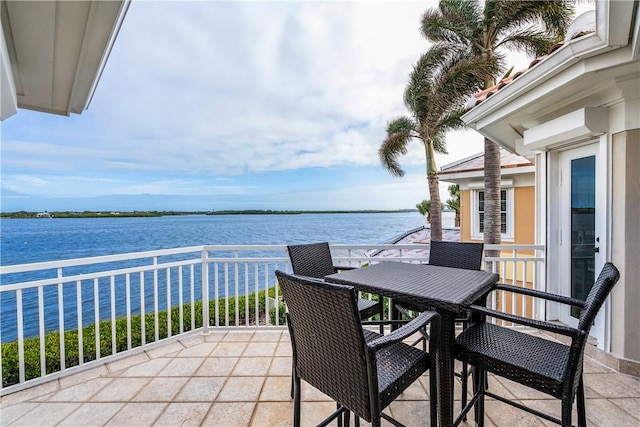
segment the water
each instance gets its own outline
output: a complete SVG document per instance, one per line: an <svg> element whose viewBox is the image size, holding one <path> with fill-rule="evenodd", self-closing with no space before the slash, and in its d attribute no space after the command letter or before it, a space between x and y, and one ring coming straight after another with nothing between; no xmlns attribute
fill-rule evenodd
<svg viewBox="0 0 640 427"><path fill-rule="evenodd" d="M417 211L406 213L265 215L228 215L210 216L202 215L143 218L4 219L0 221L0 261L2 265L9 265L87 257L200 245L253 244L284 244L323 241L334 243L381 243L424 223L424 218Z"/></svg>
<svg viewBox="0 0 640 427"><path fill-rule="evenodd" d="M326 241L333 243L381 243L423 224L425 219L415 211L410 213L263 215L244 215L212 216L200 215L145 218L3 219L0 223L1 265L19 264L136 252L201 245L286 244ZM12 341L16 336L15 314L15 296L7 293L0 301L4 319L1 330L2 341ZM37 336L37 295L35 291L25 291L23 295L25 314L25 336ZM46 330L57 330L57 292L54 287L46 287L44 300ZM77 325L73 284L65 285L65 323L68 329ZM89 282L83 290L83 307L84 325L92 323L94 312L92 286ZM18 277L2 277L3 284L34 280L47 272L22 274ZM100 307L101 318L109 318L108 298L109 286L99 286L101 297L104 292L106 307ZM133 291L137 283L132 283L133 306L137 307L137 292ZM115 308L118 316L123 314L125 306L121 303ZM77 274L90 272L88 267L78 267ZM117 282L116 287L125 286ZM160 293L166 291L161 286Z"/></svg>

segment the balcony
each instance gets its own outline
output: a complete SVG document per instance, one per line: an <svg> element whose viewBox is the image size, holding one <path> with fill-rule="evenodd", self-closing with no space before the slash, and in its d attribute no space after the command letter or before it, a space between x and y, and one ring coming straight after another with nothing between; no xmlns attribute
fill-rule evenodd
<svg viewBox="0 0 640 427"><path fill-rule="evenodd" d="M290 270L284 246L205 246L26 265L0 267L0 301L11 301L12 311L3 306L1 343L16 342L17 374L1 388L1 425L224 425L259 426L292 425L293 402L290 397L291 352L288 334L281 321L282 310L273 272L277 269ZM616 372L587 357L584 365L588 421L594 425L639 425L640 379ZM501 273L503 283L543 289L544 258L537 256L542 247L502 245L500 258L486 258L487 267ZM424 254L413 245L336 245L332 247L337 263L356 265L377 262L379 258L368 256L380 250L386 251L386 261L425 262ZM389 408L393 416L407 425L425 425L428 391L426 378L416 384ZM559 415L560 403L502 379L492 378L489 383L529 405ZM495 401L487 402L487 416L495 426L540 425L543 421ZM303 420L310 425L323 419L335 407L333 402L309 386L303 385ZM502 294L489 303L527 316L544 317L543 307ZM70 329L76 329L70 340L58 340L59 354L68 355L75 346L80 354L75 360L51 361L44 348L51 334L70 334ZM93 323L101 323L96 334L88 335ZM8 356L3 349L3 370ZM147 319L136 323L136 316Z"/></svg>
<svg viewBox="0 0 640 427"><path fill-rule="evenodd" d="M141 426L145 425L262 426L292 426L293 402L289 395L291 364L291 353L288 335L284 327L273 328L242 328L215 330L207 334L197 331L135 355L4 396L1 405L3 426L74 425ZM640 422L640 379L615 372L587 357L585 361L585 382L589 425L634 426ZM426 425L428 416L428 380L424 377L388 408L392 415L408 426ZM527 405L559 415L560 408L557 401L502 379L490 378L490 386L508 390L507 394L517 398ZM487 401L488 425L503 426L526 425L545 425L541 420L496 401ZM310 386L303 384L302 417L305 425L314 425L335 409L335 404Z"/></svg>

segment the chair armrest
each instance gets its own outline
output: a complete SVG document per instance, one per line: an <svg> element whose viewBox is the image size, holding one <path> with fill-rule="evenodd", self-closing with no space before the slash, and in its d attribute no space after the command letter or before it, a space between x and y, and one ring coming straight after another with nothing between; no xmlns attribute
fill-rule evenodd
<svg viewBox="0 0 640 427"><path fill-rule="evenodd" d="M415 333L429 323L433 323L439 330L440 324L440 316L438 313L431 311L425 311L409 322L387 335L381 336L367 343L367 347L371 350L376 351L401 341ZM431 335L439 335L438 333Z"/></svg>
<svg viewBox="0 0 640 427"><path fill-rule="evenodd" d="M508 285L504 284L495 284L491 291L500 290L532 296L577 307L582 308L585 306L585 302L581 300L551 293Z"/></svg>
<svg viewBox="0 0 640 427"><path fill-rule="evenodd" d="M566 326L533 319L527 318L498 311L477 305L471 305L468 309L468 311L479 313L484 315L530 327L556 333L574 338L584 336L584 332L577 329Z"/></svg>
<svg viewBox="0 0 640 427"><path fill-rule="evenodd" d="M359 267L334 265L333 268L335 273L342 271L352 270L357 268Z"/></svg>

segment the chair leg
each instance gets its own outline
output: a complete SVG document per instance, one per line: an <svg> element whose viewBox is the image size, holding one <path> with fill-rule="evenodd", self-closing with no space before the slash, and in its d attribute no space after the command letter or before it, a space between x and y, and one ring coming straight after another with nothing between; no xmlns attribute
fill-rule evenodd
<svg viewBox="0 0 640 427"><path fill-rule="evenodd" d="M486 385L486 379L487 375L485 371L478 369L474 367L473 370L474 392L480 393L479 399L477 401L476 405L474 405L474 414L476 426L480 427L484 427L484 405Z"/></svg>
<svg viewBox="0 0 640 427"><path fill-rule="evenodd" d="M379 296L379 302L378 300L379 309L380 327L379 325L381 335L384 335L384 322L383 324L384 316L384 307L383 302L384 298L383 296Z"/></svg>
<svg viewBox="0 0 640 427"><path fill-rule="evenodd" d="M466 362L462 362L462 366L461 377L462 383L461 404L461 408L465 408L467 403L468 383L468 366ZM463 418L463 421L467 421L466 414Z"/></svg>
<svg viewBox="0 0 640 427"><path fill-rule="evenodd" d="M586 427L586 414L585 401L584 386L582 377L580 377L577 393L577 401L578 423L578 427Z"/></svg>
<svg viewBox="0 0 640 427"><path fill-rule="evenodd" d="M301 408L301 393L300 389L301 383L300 379L294 373L293 377L294 387L294 427L300 427L301 417L300 418Z"/></svg>
<svg viewBox="0 0 640 427"><path fill-rule="evenodd" d="M572 403L571 399L567 398L566 398L562 400L562 408L561 425L564 427L571 427L572 425Z"/></svg>

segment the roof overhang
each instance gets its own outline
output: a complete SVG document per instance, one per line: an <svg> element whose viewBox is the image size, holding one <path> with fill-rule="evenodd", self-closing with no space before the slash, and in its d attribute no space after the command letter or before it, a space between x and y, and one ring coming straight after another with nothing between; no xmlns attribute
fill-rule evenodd
<svg viewBox="0 0 640 427"><path fill-rule="evenodd" d="M532 148L525 145L525 135L540 135L541 125L563 116L574 118L574 113L581 110L585 117L589 118L593 108L609 105L624 97L635 96L634 92L639 92L638 83L640 77L638 31L640 23L638 17L638 2L626 1L598 2L596 6L597 32L569 42L505 87L488 98L464 115L461 119L471 127L509 151L523 155L531 154ZM536 149L548 149L536 138ZM588 131L583 135L576 135L582 138L590 136ZM594 127L594 132L601 130L599 125Z"/></svg>
<svg viewBox="0 0 640 427"><path fill-rule="evenodd" d="M0 12L2 19L0 62L0 82L2 86L0 119L4 120L21 108L61 115L80 114L88 107L131 0L85 1L60 1L2 1Z"/></svg>

